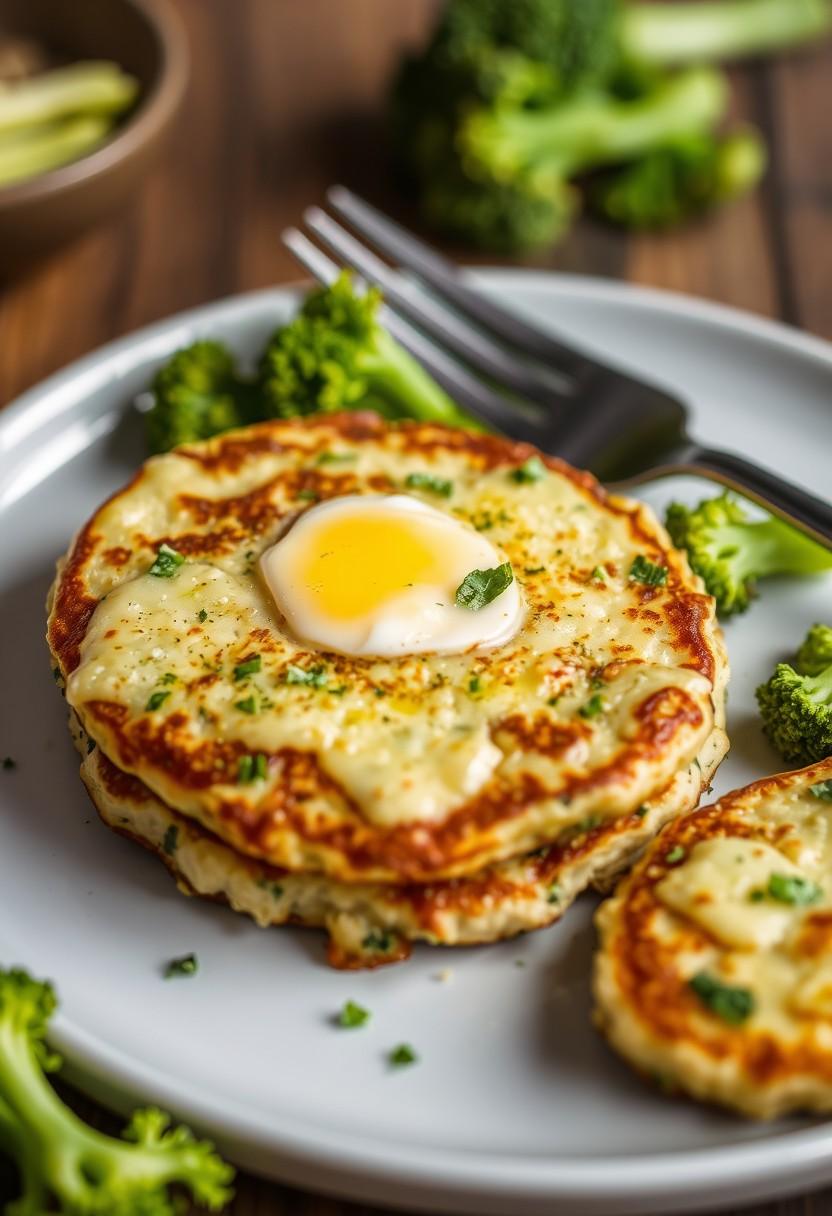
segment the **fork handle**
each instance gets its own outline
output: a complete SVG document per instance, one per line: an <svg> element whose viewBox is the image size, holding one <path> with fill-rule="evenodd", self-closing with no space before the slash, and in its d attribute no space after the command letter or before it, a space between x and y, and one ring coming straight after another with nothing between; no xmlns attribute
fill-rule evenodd
<svg viewBox="0 0 832 1216"><path fill-rule="evenodd" d="M740 492L794 525L828 548L832 548L832 504L813 495L766 469L758 466L734 454L714 449L697 447L686 451L676 468L704 475Z"/></svg>

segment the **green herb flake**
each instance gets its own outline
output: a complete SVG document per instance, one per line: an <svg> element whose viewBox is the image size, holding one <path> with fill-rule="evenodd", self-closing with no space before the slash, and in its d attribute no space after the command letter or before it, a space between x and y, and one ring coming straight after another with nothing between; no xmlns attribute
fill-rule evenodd
<svg viewBox="0 0 832 1216"><path fill-rule="evenodd" d="M668 575L667 567L653 563L642 555L637 555L630 568L628 577L630 581L637 582L650 586L662 586L666 584Z"/></svg>
<svg viewBox="0 0 832 1216"><path fill-rule="evenodd" d="M524 567L524 575L528 576L532 576L541 573L545 570L545 566L541 565L536 567Z"/></svg>
<svg viewBox="0 0 832 1216"><path fill-rule="evenodd" d="M162 847L165 854L172 857L178 847L178 826L174 824L170 824L166 830L163 839Z"/></svg>
<svg viewBox="0 0 832 1216"><path fill-rule="evenodd" d="M795 906L805 906L817 902L823 895L822 889L814 882L804 877L779 873L773 873L768 880L767 894L775 901Z"/></svg>
<svg viewBox="0 0 832 1216"><path fill-rule="evenodd" d="M606 707L603 698L600 693L595 693L578 711L580 716L585 719L590 719L595 717L604 712Z"/></svg>
<svg viewBox="0 0 832 1216"><path fill-rule="evenodd" d="M589 577L589 581L606 582L606 570L600 566L596 566L592 571Z"/></svg>
<svg viewBox="0 0 832 1216"><path fill-rule="evenodd" d="M318 454L315 461L315 465L340 464L354 462L357 458L357 454L349 452L341 452L325 451Z"/></svg>
<svg viewBox="0 0 832 1216"><path fill-rule="evenodd" d="M636 817L640 819L644 818L648 815L649 811L649 807L645 805L641 805L635 812Z"/></svg>
<svg viewBox="0 0 832 1216"><path fill-rule="evenodd" d="M682 861L686 855L686 851L684 847L680 845L677 845L665 855L665 862L669 864L674 864Z"/></svg>
<svg viewBox="0 0 832 1216"><path fill-rule="evenodd" d="M720 1019L731 1025L740 1025L746 1021L754 1011L756 1003L753 993L749 989L725 984L706 972L699 972L688 981L689 986L703 1004Z"/></svg>
<svg viewBox="0 0 832 1216"><path fill-rule="evenodd" d="M170 685L176 683L177 677L173 672L166 672L161 677L159 682L163 685Z"/></svg>
<svg viewBox="0 0 832 1216"><path fill-rule="evenodd" d="M832 802L832 778L815 784L808 787L810 795L822 801Z"/></svg>
<svg viewBox="0 0 832 1216"><path fill-rule="evenodd" d="M547 893L547 902L550 904L556 904L560 903L562 896L562 888L557 882L553 882L549 887Z"/></svg>
<svg viewBox="0 0 832 1216"><path fill-rule="evenodd" d="M411 1065L418 1061L418 1056L414 1049L409 1044L403 1043L398 1045L389 1052L388 1059L390 1064L395 1067L403 1067Z"/></svg>
<svg viewBox="0 0 832 1216"><path fill-rule="evenodd" d="M208 612L203 608L199 610L197 615L200 623L205 623L208 618Z"/></svg>
<svg viewBox="0 0 832 1216"><path fill-rule="evenodd" d="M468 686L468 692L474 696L482 691L482 683L480 675L474 675L469 679Z"/></svg>
<svg viewBox="0 0 832 1216"><path fill-rule="evenodd" d="M147 702L145 708L145 712L153 712L159 709L162 705L170 696L170 692L166 690L162 690L152 693Z"/></svg>
<svg viewBox="0 0 832 1216"><path fill-rule="evenodd" d="M250 784L257 780L261 780L266 778L268 771L267 757L262 753L246 754L239 757L238 761L237 782L241 784Z"/></svg>
<svg viewBox="0 0 832 1216"><path fill-rule="evenodd" d="M159 548L155 559L147 573L153 576L164 578L172 578L185 560L184 556L164 542Z"/></svg>
<svg viewBox="0 0 832 1216"><path fill-rule="evenodd" d="M188 976L196 974L198 970L198 960L196 954L190 953L170 960L166 966L164 973L164 978L167 979L183 976Z"/></svg>
<svg viewBox="0 0 832 1216"><path fill-rule="evenodd" d="M366 950L377 952L387 952L392 948L393 942L391 934L386 931L375 932L374 931L365 936L362 942L362 948Z"/></svg>
<svg viewBox="0 0 832 1216"><path fill-rule="evenodd" d="M521 465L511 471L510 476L513 481L520 484L539 482L546 474L546 467L538 456L532 456Z"/></svg>
<svg viewBox="0 0 832 1216"><path fill-rule="evenodd" d="M296 493L295 497L297 501L308 501L313 502L318 501L319 495L315 490L309 489L301 489Z"/></svg>
<svg viewBox="0 0 832 1216"><path fill-rule="evenodd" d="M2 766L5 771L10 771L16 769L17 765L16 761L10 756L6 756L2 762Z"/></svg>
<svg viewBox="0 0 832 1216"><path fill-rule="evenodd" d="M758 888L751 891L748 897L749 902L756 903L762 902L765 898L765 891Z"/></svg>
<svg viewBox="0 0 832 1216"><path fill-rule="evenodd" d="M325 667L320 665L306 669L294 664L290 664L286 667L283 678L287 685L299 685L320 688L325 687L328 679Z"/></svg>
<svg viewBox="0 0 832 1216"><path fill-rule="evenodd" d="M364 1026L369 1020L371 1015L368 1010L351 1000L347 1000L341 1010L338 1016L338 1025L344 1028L358 1028Z"/></svg>
<svg viewBox="0 0 832 1216"><path fill-rule="evenodd" d="M260 654L255 654L234 667L233 672L233 680L237 682L253 674L259 673L262 668L262 659Z"/></svg>
<svg viewBox="0 0 832 1216"><path fill-rule="evenodd" d="M468 573L457 589L455 596L455 605L477 612L492 602L507 589L513 581L513 574L510 563L506 562L494 568L485 570L474 570Z"/></svg>
<svg viewBox="0 0 832 1216"><path fill-rule="evenodd" d="M257 713L257 703L254 694L244 699L238 701L234 703L234 708L241 712L251 715Z"/></svg>
<svg viewBox="0 0 832 1216"><path fill-rule="evenodd" d="M448 498L452 496L454 487L452 481L424 472L413 472L406 477L405 484L407 488L423 490L441 497Z"/></svg>

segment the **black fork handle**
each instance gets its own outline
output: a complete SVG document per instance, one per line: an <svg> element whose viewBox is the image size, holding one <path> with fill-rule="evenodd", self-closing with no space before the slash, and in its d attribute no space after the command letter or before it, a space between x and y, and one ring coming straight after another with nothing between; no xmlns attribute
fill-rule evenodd
<svg viewBox="0 0 832 1216"><path fill-rule="evenodd" d="M797 527L828 548L832 548L832 504L813 495L766 469L757 466L739 456L715 449L695 447L687 450L678 462L673 461L673 471L697 473L716 480L752 499Z"/></svg>

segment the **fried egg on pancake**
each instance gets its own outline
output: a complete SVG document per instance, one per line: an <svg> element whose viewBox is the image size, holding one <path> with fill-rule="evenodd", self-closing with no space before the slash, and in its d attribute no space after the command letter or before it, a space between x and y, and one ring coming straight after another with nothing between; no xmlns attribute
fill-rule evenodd
<svg viewBox="0 0 832 1216"><path fill-rule="evenodd" d="M721 1102L751 1116L768 1118L794 1110L832 1111L832 762L832 758L799 771L767 778L667 825L597 917L600 940L594 979L598 1023L613 1046L640 1070L699 1098Z"/></svg>
<svg viewBox="0 0 832 1216"><path fill-rule="evenodd" d="M711 600L646 506L607 496L590 476L505 439L423 424L390 425L369 413L261 424L154 458L83 527L59 572L50 612L49 641L72 705L85 729L119 768L136 776L168 806L197 821L239 852L278 867L354 882L426 882L476 873L488 864L537 849L586 819L627 817L689 765L721 721L726 659ZM522 601L522 616L509 639L448 653L355 656L302 641L283 615L260 570L260 560L322 503L347 496L404 495L424 502L491 548L500 567L510 568Z"/></svg>
<svg viewBox="0 0 832 1216"><path fill-rule="evenodd" d="M675 776L665 791L630 816L596 825L588 823L566 831L558 843L520 858L497 863L475 876L422 884L344 884L321 875L291 873L241 855L196 822L168 808L135 777L120 771L88 738L73 713L69 723L82 760L81 777L105 825L142 844L161 858L184 893L221 901L264 926L292 923L326 928L329 939L328 958L331 965L345 969L376 967L407 959L413 941L454 946L479 944L507 938L554 923L589 884L608 886L666 820L693 806L725 752L725 736L719 729L712 734L696 762Z"/></svg>

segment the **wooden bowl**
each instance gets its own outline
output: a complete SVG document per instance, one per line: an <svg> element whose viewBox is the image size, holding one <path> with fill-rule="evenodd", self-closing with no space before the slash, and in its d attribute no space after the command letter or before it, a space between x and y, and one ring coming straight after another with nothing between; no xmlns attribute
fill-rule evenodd
<svg viewBox="0 0 832 1216"><path fill-rule="evenodd" d="M141 91L135 107L103 146L76 161L0 190L0 276L17 274L42 256L89 228L132 198L144 177L180 104L188 75L187 43L179 20L167 0L0 0L0 28L6 34L19 35L39 41L62 61L110 58L138 79Z"/></svg>

